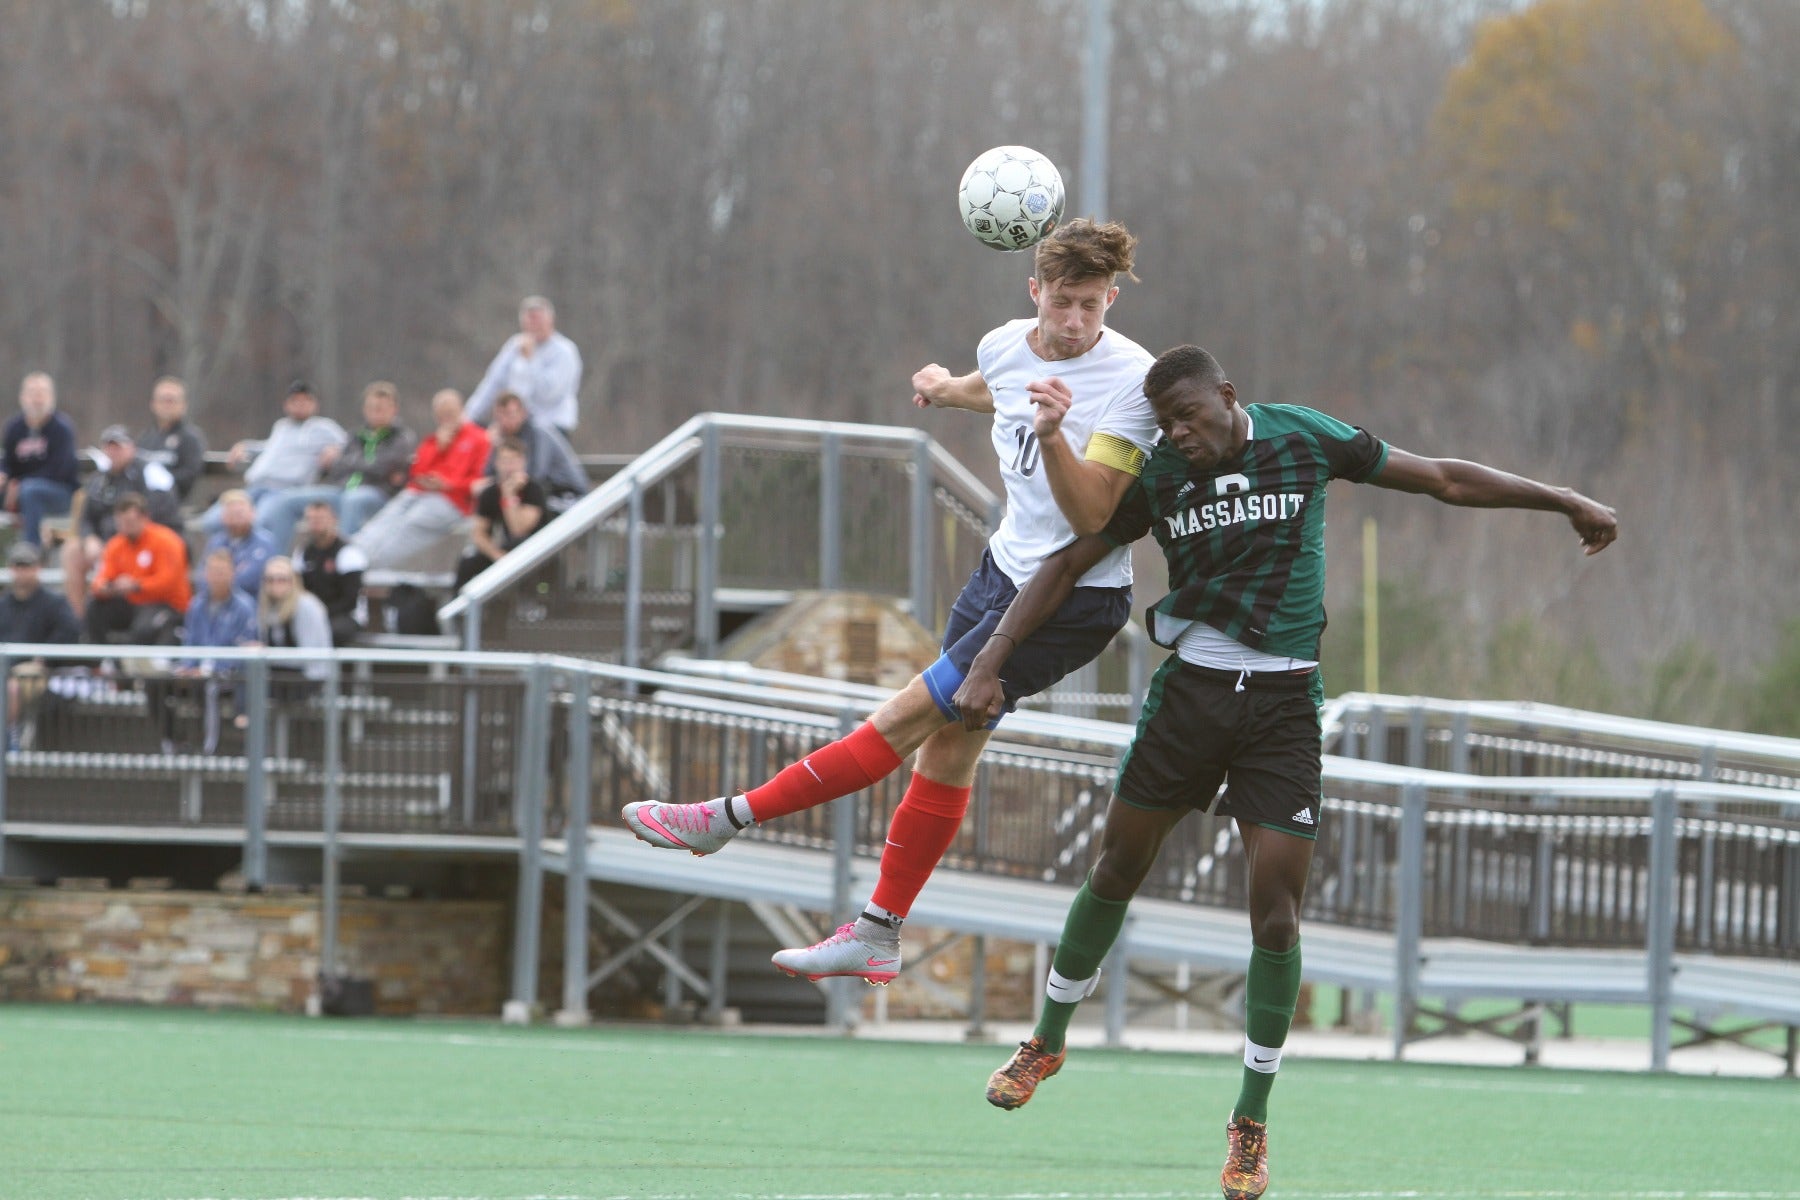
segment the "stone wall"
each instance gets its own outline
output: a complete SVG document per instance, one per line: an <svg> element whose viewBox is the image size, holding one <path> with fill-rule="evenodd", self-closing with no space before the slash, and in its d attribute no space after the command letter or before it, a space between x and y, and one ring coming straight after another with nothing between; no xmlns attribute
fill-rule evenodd
<svg viewBox="0 0 1800 1200"><path fill-rule="evenodd" d="M853 592L801 591L786 606L752 620L723 643L718 657L744 661L760 668L895 688L902 687L939 656L938 638L915 621L891 598Z"/></svg>
<svg viewBox="0 0 1800 1200"><path fill-rule="evenodd" d="M315 894L236 894L207 892L13 887L0 889L0 1001L89 1001L304 1011L316 985L320 948L319 897ZM340 903L339 943L345 970L374 980L377 1012L396 1015L423 1013L497 1014L504 998L509 933L506 904L490 900L435 900L346 897Z"/></svg>

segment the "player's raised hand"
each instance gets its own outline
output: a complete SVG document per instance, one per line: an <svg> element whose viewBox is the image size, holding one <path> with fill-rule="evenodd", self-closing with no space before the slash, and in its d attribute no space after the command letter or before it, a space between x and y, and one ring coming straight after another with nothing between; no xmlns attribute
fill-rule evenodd
<svg viewBox="0 0 1800 1200"><path fill-rule="evenodd" d="M931 363L915 372L912 377L912 384L914 389L913 402L919 408L930 408L939 402L945 388L949 383L952 377L947 369L937 363Z"/></svg>
<svg viewBox="0 0 1800 1200"><path fill-rule="evenodd" d="M1578 493L1571 492L1569 518L1580 537L1586 556L1596 554L1615 541L1618 535L1618 522L1615 510Z"/></svg>
<svg viewBox="0 0 1800 1200"><path fill-rule="evenodd" d="M1053 376L1027 384L1028 398L1036 407L1033 422L1034 431L1041 440L1058 432L1063 419L1073 404L1073 393L1062 379Z"/></svg>

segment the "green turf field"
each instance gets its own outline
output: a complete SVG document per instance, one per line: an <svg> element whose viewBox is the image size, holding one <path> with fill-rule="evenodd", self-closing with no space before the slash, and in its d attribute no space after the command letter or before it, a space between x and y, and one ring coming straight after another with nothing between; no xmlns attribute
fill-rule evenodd
<svg viewBox="0 0 1800 1200"><path fill-rule="evenodd" d="M1225 1120L1241 1068L1227 1057L1078 1050L1028 1108L1008 1115L984 1104L982 1085L1008 1048L635 1028L514 1030L490 1024L338 1021L168 1011L0 1006L0 1198L27 1200L195 1200L199 1198L739 1198L743 1200L876 1200L880 1198L1058 1200L1215 1196ZM1272 1198L1614 1197L1800 1200L1800 1085L1793 1082L1288 1060L1271 1108Z"/></svg>

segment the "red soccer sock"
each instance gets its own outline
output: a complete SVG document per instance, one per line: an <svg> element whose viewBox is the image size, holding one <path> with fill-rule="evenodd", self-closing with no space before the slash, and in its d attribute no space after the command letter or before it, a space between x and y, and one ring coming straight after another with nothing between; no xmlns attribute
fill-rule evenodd
<svg viewBox="0 0 1800 1200"><path fill-rule="evenodd" d="M933 870L953 842L967 809L971 788L951 786L928 779L915 771L905 796L891 820L881 860L880 876L870 902L900 917L906 916Z"/></svg>
<svg viewBox="0 0 1800 1200"><path fill-rule="evenodd" d="M866 722L850 734L815 751L781 770L772 780L744 794L754 820L759 822L801 811L860 790L894 772L903 760L871 723Z"/></svg>

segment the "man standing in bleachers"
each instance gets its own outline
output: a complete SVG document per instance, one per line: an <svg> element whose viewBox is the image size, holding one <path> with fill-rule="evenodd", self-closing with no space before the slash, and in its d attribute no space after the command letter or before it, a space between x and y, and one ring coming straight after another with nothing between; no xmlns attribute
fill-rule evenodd
<svg viewBox="0 0 1800 1200"><path fill-rule="evenodd" d="M0 484L6 511L19 513L21 539L34 546L41 544L41 523L46 517L67 515L79 481L75 429L67 417L56 411L55 383L47 373L34 372L24 377L19 395L20 413L9 420L0 436Z"/></svg>
<svg viewBox="0 0 1800 1200"><path fill-rule="evenodd" d="M533 420L571 432L579 421L578 396L584 366L575 342L555 330L555 310L548 299L534 294L522 300L519 312L520 332L507 340L468 399L468 420L484 423L498 397L506 391L521 396Z"/></svg>

